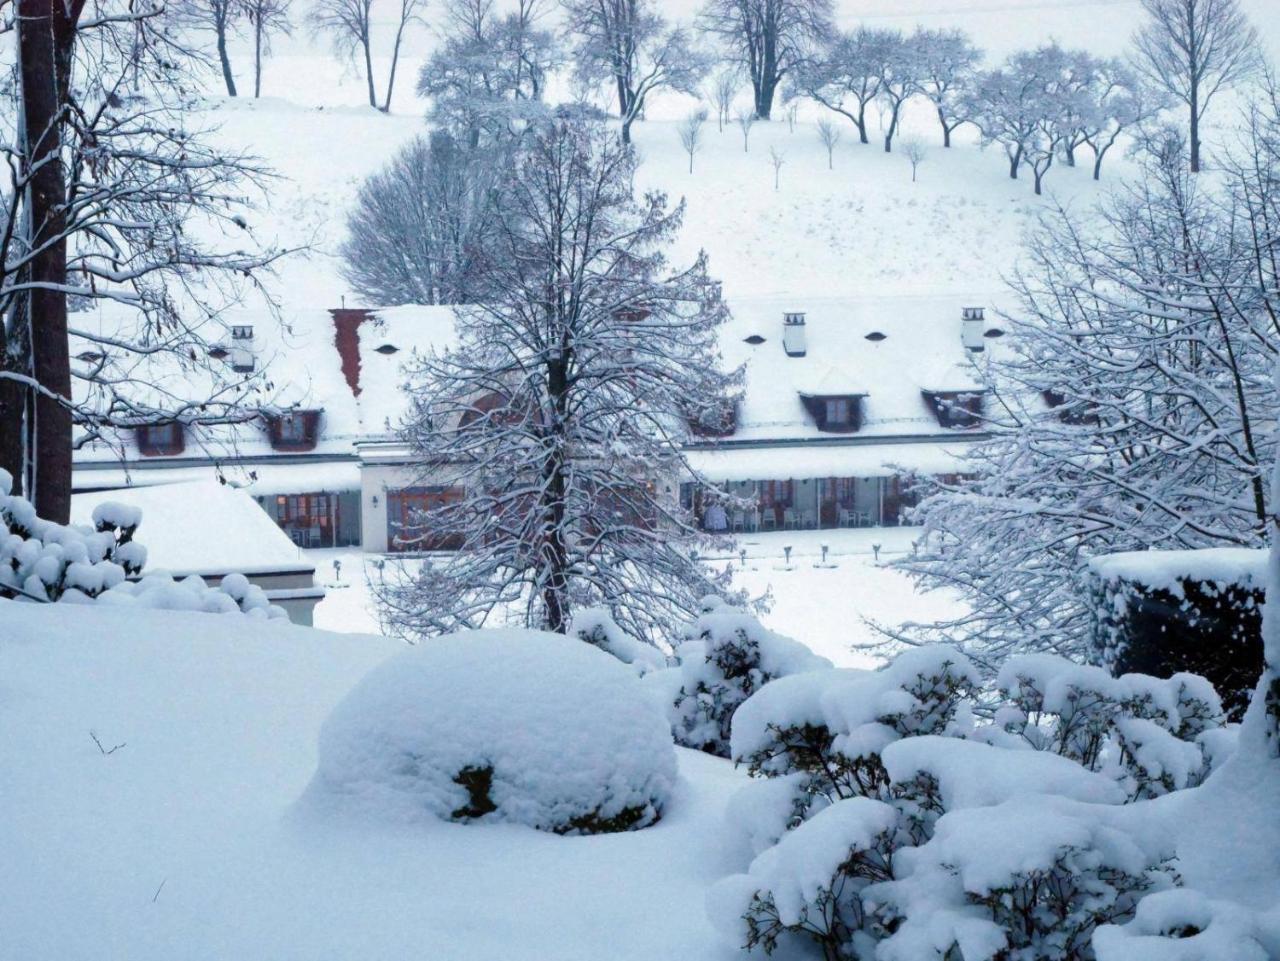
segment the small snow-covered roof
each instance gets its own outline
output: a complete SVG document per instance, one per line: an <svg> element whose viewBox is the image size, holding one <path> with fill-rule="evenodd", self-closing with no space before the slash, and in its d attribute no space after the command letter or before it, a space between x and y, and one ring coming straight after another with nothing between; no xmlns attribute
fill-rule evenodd
<svg viewBox="0 0 1280 961"><path fill-rule="evenodd" d="M164 570L176 576L189 575L218 576L233 572L249 575L314 571L314 565L247 493L213 481L199 481L78 494L72 497L71 522L91 525L94 508L106 503L116 503L139 509L143 515L135 539L148 549L146 571Z"/></svg>

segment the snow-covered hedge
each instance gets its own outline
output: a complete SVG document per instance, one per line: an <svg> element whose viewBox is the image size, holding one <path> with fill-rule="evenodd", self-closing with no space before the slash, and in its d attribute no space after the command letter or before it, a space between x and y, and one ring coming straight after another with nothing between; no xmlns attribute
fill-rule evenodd
<svg viewBox="0 0 1280 961"><path fill-rule="evenodd" d="M1198 784L1231 747L1217 698L1205 680L1185 674L1166 680L1135 674L1119 678L1047 654L1011 659L999 677L995 705L968 659L948 646L909 650L881 671L826 670L794 675L767 684L740 706L732 723L732 757L761 779L744 787L729 805L728 819L755 856L746 873L722 880L708 899L712 920L739 944L769 950L789 939L815 940L827 957L904 961L961 956L967 961L1052 958L1073 961L1092 960L1094 930L1128 920L1144 895L1173 886L1168 838L1144 826L1131 803Z"/></svg>
<svg viewBox="0 0 1280 961"><path fill-rule="evenodd" d="M555 833L583 834L642 829L659 820L676 780L675 753L668 724L631 669L612 656L564 635L514 629L460 632L420 645L386 662L365 677L327 719L320 733L318 769L308 792L315 801L361 816L412 822L428 817L457 821L512 822Z"/></svg>
<svg viewBox="0 0 1280 961"><path fill-rule="evenodd" d="M676 667L650 674L647 680L666 704L677 743L720 756L728 757L732 716L741 704L755 692L773 680L798 673L831 668L831 662L819 656L800 643L763 627L755 617L724 602L720 597L710 596L701 599L702 614L685 628L685 637L676 649Z"/></svg>
<svg viewBox="0 0 1280 961"><path fill-rule="evenodd" d="M178 581L162 571L140 576L146 560L146 549L133 538L143 518L138 508L106 501L93 510L94 527L62 525L39 518L33 505L23 497L12 495L12 476L0 469L0 596L24 600L72 603L134 604L150 608L225 613L241 612L260 618L288 618L283 608L271 604L262 589L239 574L230 574L214 588L195 575Z"/></svg>
<svg viewBox="0 0 1280 961"><path fill-rule="evenodd" d="M1266 551L1240 548L1217 548L1197 550L1123 552L1095 558L1089 564L1088 588L1091 599L1093 660L1113 673L1140 672L1163 676L1183 670L1205 676L1220 694L1233 719L1241 717L1263 668L1261 617L1265 593Z"/></svg>

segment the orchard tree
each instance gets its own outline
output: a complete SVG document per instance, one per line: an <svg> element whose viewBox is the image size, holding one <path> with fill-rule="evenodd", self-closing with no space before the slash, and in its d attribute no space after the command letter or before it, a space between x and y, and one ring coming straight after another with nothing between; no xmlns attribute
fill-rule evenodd
<svg viewBox="0 0 1280 961"><path fill-rule="evenodd" d="M966 109L966 96L976 80L978 66L982 59L982 51L975 46L966 33L958 29L942 29L932 30L917 27L913 40L919 55L919 89L934 105L943 134L943 147L951 147L951 136L955 129L969 120Z"/></svg>
<svg viewBox="0 0 1280 961"><path fill-rule="evenodd" d="M839 141L841 135L839 130L829 118L823 117L818 121L817 126L819 138L825 149L828 157L828 169L833 169L833 152Z"/></svg>
<svg viewBox="0 0 1280 961"><path fill-rule="evenodd" d="M902 107L909 99L922 91L921 83L923 67L922 52L915 36L906 37L895 31L886 36L884 44L877 45L879 56L876 67L880 75L879 98L885 104L888 123L884 131L884 152L891 152L893 139L898 129Z"/></svg>
<svg viewBox="0 0 1280 961"><path fill-rule="evenodd" d="M486 261L486 300L457 312L457 345L416 359L408 369L411 408L403 432L426 483L453 485L456 495L425 511L397 536L407 546L453 540L457 551L395 574L380 590L381 612L388 629L415 638L505 620L563 632L575 609L605 604L625 631L648 640L675 637L681 621L698 611L698 598L727 586L694 553L703 536L680 503L675 481L689 468L681 452L689 420L731 405L739 374L721 372L718 330L728 316L703 254L689 267L671 268L663 254L679 230L684 205L669 209L664 194L635 195L636 156L599 122L550 119L534 124L500 189L495 251Z"/></svg>
<svg viewBox="0 0 1280 961"><path fill-rule="evenodd" d="M1201 126L1211 102L1218 92L1247 80L1260 70L1262 59L1258 34L1239 7L1237 0L1141 0L1149 19L1134 38L1135 64L1149 82L1187 106L1189 114L1190 167L1193 173L1201 169Z"/></svg>
<svg viewBox="0 0 1280 961"><path fill-rule="evenodd" d="M454 0L443 43L420 70L417 92L432 101L431 119L472 148L513 137L524 123L543 115L546 109L542 101L547 74L560 62L560 50L551 33L536 27L537 5L529 0L521 0L516 10L501 18L494 15L489 0Z"/></svg>
<svg viewBox="0 0 1280 961"><path fill-rule="evenodd" d="M221 73L228 96L234 97L238 95L227 47L228 38L234 29L236 21L245 14L245 9L240 0L181 0L175 8L180 22L200 31L208 31L213 34Z"/></svg>
<svg viewBox="0 0 1280 961"><path fill-rule="evenodd" d="M372 52L374 15L373 8L374 0L316 0L308 18L314 33L328 35L336 54L351 61L359 58L363 63L369 105L385 113L389 112L404 32L411 23L421 23L428 0L398 0L389 73L383 102L379 105L373 71Z"/></svg>
<svg viewBox="0 0 1280 961"><path fill-rule="evenodd" d="M1018 650L1044 650L1076 657L1086 655L1091 627L1083 572L1091 555L1130 550L1263 545L1272 519L1264 476L1276 455L1273 428L1278 412L1273 373L1280 344L1280 286L1269 234L1258 229L1280 215L1280 158L1274 129L1248 143L1224 190L1210 195L1188 171L1177 145L1149 160L1145 175L1090 218L1056 209L1031 241L1029 261L1013 283L1020 303L1010 318L1012 353L989 364L984 440L961 468L967 480L931 483L915 517L926 526L928 548L900 565L926 585L954 587L966 598L966 612L945 622L911 626L900 636L915 641L946 636L992 666Z"/></svg>
<svg viewBox="0 0 1280 961"><path fill-rule="evenodd" d="M678 134L682 147L689 157L689 174L693 173L694 156L701 146L702 140L702 128L707 118L707 113L704 109L691 112L678 127Z"/></svg>
<svg viewBox="0 0 1280 961"><path fill-rule="evenodd" d="M273 35L282 34L288 36L292 34L292 23L290 19L291 0L242 0L242 8L252 30L254 41L254 98L260 98L263 58L271 53L271 39Z"/></svg>
<svg viewBox="0 0 1280 961"><path fill-rule="evenodd" d="M202 66L171 34L163 9L103 2L88 20L81 2L48 4L25 0L16 7L17 56L21 83L0 120L10 131L0 140L11 180L0 201L0 467L13 474L16 489L35 502L39 515L64 524L69 517L73 447L130 428L165 421L194 425L241 421L257 416L252 386L209 357L209 347L224 334L216 312L277 255L273 251L256 252L248 231L248 193L264 174L251 160L212 150L188 127L190 71ZM88 312L89 321L69 316L69 301ZM225 248L206 241L208 236L229 236Z"/></svg>
<svg viewBox="0 0 1280 961"><path fill-rule="evenodd" d="M1099 181L1104 158L1123 133L1132 132L1154 120L1170 104L1167 96L1143 83L1137 73L1117 58L1098 62L1096 66L1096 82L1091 91L1091 102L1080 132L1084 143L1089 146L1093 154L1093 179Z"/></svg>
<svg viewBox="0 0 1280 961"><path fill-rule="evenodd" d="M616 90L623 142L629 143L631 127L643 113L648 97L657 90L665 89L695 95L710 65L709 59L695 48L687 30L671 26L653 10L650 0L563 0L569 29L576 41L575 68L583 78L596 82L607 80Z"/></svg>
<svg viewBox="0 0 1280 961"><path fill-rule="evenodd" d="M704 30L720 38L735 59L744 66L752 86L754 112L761 121L770 119L776 92L783 79L809 58L817 47L824 42L832 30L832 0L708 0L701 13L700 21Z"/></svg>
<svg viewBox="0 0 1280 961"><path fill-rule="evenodd" d="M435 131L428 137L417 137L402 149L383 170L369 177L361 188L348 219L348 234L341 250L344 277L367 302L378 304L458 304L474 302L481 294L479 285L492 240L495 219L494 200L500 171L510 152L500 147L465 149L446 131Z"/></svg>
<svg viewBox="0 0 1280 961"><path fill-rule="evenodd" d="M723 132L725 126L730 120L733 103L740 85L740 80L736 67L722 68L715 74L711 86L711 99L717 110L718 131Z"/></svg>
<svg viewBox="0 0 1280 961"><path fill-rule="evenodd" d="M849 119L858 130L860 143L869 143L866 109L881 95L884 76L883 65L890 56L890 50L899 35L892 31L860 27L852 31L833 35L824 46L798 68L793 82L795 89L828 109Z"/></svg>

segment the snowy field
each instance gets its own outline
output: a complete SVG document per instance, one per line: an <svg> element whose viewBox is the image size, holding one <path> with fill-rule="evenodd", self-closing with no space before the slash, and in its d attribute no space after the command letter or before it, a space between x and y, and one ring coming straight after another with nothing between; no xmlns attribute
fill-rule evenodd
<svg viewBox="0 0 1280 961"><path fill-rule="evenodd" d="M908 551L920 532L913 528L781 532L750 535L739 541L748 554L745 569L737 554L714 561L734 567L736 583L758 597L768 595L772 607L762 620L768 627L799 640L841 667L871 667L882 662L882 655L871 649L881 638L867 621L893 625L905 620L930 621L954 614L960 601L947 591L917 592L909 579L884 563ZM327 588L327 595L315 610L315 626L329 631L376 633L379 626L369 584L379 576L374 557L349 550L306 551L317 567L317 580ZM821 564L821 544L828 544L828 565ZM783 547L793 547L791 566L786 565ZM334 559L340 563L341 576L335 576ZM880 544L879 563L872 549Z"/></svg>

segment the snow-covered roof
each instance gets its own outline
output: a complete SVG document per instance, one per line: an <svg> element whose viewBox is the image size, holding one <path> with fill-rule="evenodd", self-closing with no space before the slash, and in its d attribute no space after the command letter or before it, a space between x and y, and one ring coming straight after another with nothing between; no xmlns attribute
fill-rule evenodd
<svg viewBox="0 0 1280 961"><path fill-rule="evenodd" d="M93 509L102 503L117 503L141 509L142 517L135 539L147 548L146 571L164 570L176 576L194 574L213 577L236 571L247 575L314 571L314 565L247 493L214 481L198 481L73 495L71 512L73 524L92 524Z"/></svg>
<svg viewBox="0 0 1280 961"><path fill-rule="evenodd" d="M1125 580L1156 589L1164 589L1181 596L1181 581L1209 582L1262 588L1266 585L1269 551L1265 549L1235 548L1209 548L1194 550L1159 550L1119 552L1094 558L1089 563L1090 571L1103 580Z"/></svg>
<svg viewBox="0 0 1280 961"><path fill-rule="evenodd" d="M863 394L863 421L857 435L914 435L944 432L921 392L971 391L982 387L961 340L961 311L968 306L990 307L989 299L981 295L839 298L797 294L728 299L733 316L722 332L722 350L727 365L746 364L746 384L733 441L751 441L822 436L801 402L801 395ZM806 355L789 357L783 348L783 315L787 312L805 313ZM1003 326L988 313L983 330ZM988 348L998 338L983 339Z"/></svg>
<svg viewBox="0 0 1280 961"><path fill-rule="evenodd" d="M373 310L373 321L362 324L359 330L360 388L359 406L366 436L370 438L382 438L391 435L401 423L407 411L408 399L402 387L406 379L404 369L415 353L425 354L433 350L446 350L454 344L456 336L454 307L445 306L399 306Z"/></svg>

